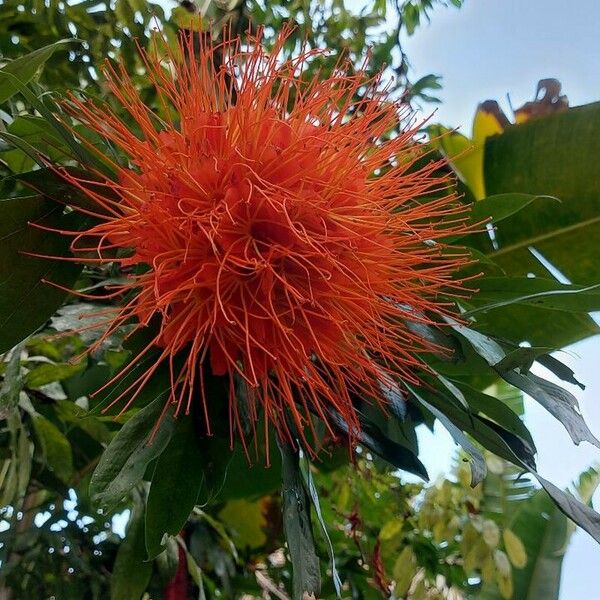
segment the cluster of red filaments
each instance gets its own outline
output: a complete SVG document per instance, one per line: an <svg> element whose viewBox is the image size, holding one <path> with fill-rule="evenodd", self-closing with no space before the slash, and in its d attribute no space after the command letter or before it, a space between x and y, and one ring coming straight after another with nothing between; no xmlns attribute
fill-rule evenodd
<svg viewBox="0 0 600 600"><path fill-rule="evenodd" d="M145 266L112 292L113 297L128 291L127 303L116 308L108 334L133 318L140 329L157 317L160 324L155 338L126 368L133 368L151 348L160 348L160 358L116 400L128 397L125 410L161 363L170 363L172 381L169 405L175 404L177 412L189 412L195 402L206 403L202 372L206 362L214 375L228 375L232 381L230 403L231 431L242 431L233 380L245 381L248 392L245 413L255 425L260 419L288 438L310 431L313 414L329 425L341 417L351 439L361 427L351 399L357 395L385 405L380 382L391 376L415 383L421 363L415 355L435 348L407 327L407 320L426 320L449 310L448 291L460 289L451 275L465 260L458 252L449 253L441 240L467 231L455 198L443 192L449 182L434 175L440 164L433 161L417 169L416 160L423 162L411 128L388 138L402 116L400 107L378 90L378 81L366 81L364 72L344 75L342 63L331 78L306 80L301 76L314 50L289 61L279 60L288 32L283 32L270 52L264 51L258 38L232 39L216 44L204 41L194 51L191 36L182 36L179 50L184 59L172 55L163 60L141 53L156 92L156 108L145 105L124 68L106 67L109 91L135 121L135 129L105 106L72 99L72 115L128 155L128 166L112 164L119 177L93 184L72 175L64 175L93 201L99 223L76 237L71 248L81 261L96 264L118 263L127 272ZM183 367L173 367L175 354L185 356Z"/></svg>

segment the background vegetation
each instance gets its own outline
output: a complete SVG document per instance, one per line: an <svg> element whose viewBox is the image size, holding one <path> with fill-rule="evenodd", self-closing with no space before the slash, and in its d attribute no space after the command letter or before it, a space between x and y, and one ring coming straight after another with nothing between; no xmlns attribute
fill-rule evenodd
<svg viewBox="0 0 600 600"><path fill-rule="evenodd" d="M284 599L293 595L292 568L297 578L307 568L286 547L282 514L281 478L291 478L305 513L293 515L300 526L312 518L314 553L322 562L322 597L438 599L558 598L561 562L573 529L565 511L598 539L600 521L587 506L600 479L594 468L580 476L575 486L581 505L535 473L535 444L523 423L522 391L532 396L565 425L574 440L597 443L581 419L573 396L529 372L535 360L566 381L576 383L575 374L550 353L599 331L589 312L600 309L598 245L600 105L569 109L552 81L542 82L537 101L507 119L492 102L481 105L475 116L472 139L430 126L431 146L449 158L465 202L473 203L473 222L491 216L496 230L463 240L486 275L476 283L480 291L462 306L472 319L472 328L456 326L440 341L455 351L452 363L428 358L437 375L434 394L418 391L408 398L405 418L394 422L364 407L366 433L352 464L346 449L334 449L317 464L286 454L270 470L248 466L240 450L230 455L226 437L198 438L193 419L167 422L152 447L145 444L161 403L160 382L146 389L136 408L117 420L94 409L103 400L90 395L136 353L116 335L98 351L74 361L94 340L94 333L72 334L82 312L93 312L102 301L83 302L40 283L45 278L98 294L121 274L115 269L82 269L26 257L23 248L51 254L66 251L61 241L26 226L33 219L53 226L72 218L55 199L77 206L77 195L49 173L40 157L67 164L85 163L69 134L56 125L56 100L72 89L105 98L100 69L103 60L123 60L150 104L154 101L133 41L147 48L160 26L169 41L199 13L239 32L264 24L268 42L289 19L298 25L287 50L291 55L305 37L310 45L346 51L357 66L372 47L371 70L393 76L393 93L418 107L433 102L440 82L433 74L412 82L399 33L413 34L437 10L457 10L461 0L374 2L352 11L339 1L183 2L170 11L142 0L64 2L8 0L0 6L0 240L0 341L2 385L0 392L0 505L2 512L0 598L168 598L270 596ZM416 426L431 427L437 417L463 448L448 480L413 484L398 469L424 477L415 431ZM129 513L125 539L114 531L113 516ZM337 56L310 67L328 73ZM573 284L558 283L554 268L558 268Z"/></svg>

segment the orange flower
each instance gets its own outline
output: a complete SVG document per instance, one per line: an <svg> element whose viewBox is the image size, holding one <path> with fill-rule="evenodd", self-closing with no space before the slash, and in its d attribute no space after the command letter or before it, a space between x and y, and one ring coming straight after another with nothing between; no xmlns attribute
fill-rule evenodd
<svg viewBox="0 0 600 600"><path fill-rule="evenodd" d="M142 51L142 57L156 92L155 109L146 105L124 67L104 69L113 98L129 113L135 125L123 120L107 106L71 98L71 114L128 156L128 165L112 164L118 175L116 182L105 177L100 187L66 172L62 175L88 195L101 222L75 237L71 248L83 263L116 263L134 273L113 293L129 292L127 303L117 308L108 334L134 317L140 329L158 317L159 329L151 344L129 363L131 368L152 347L160 348L160 359L120 396L142 388L161 362L170 363L172 383L169 401L187 414L194 402L204 402L203 365L208 364L213 374L230 376L230 431L242 431L233 378L247 382L247 413L254 424L261 418L285 438L308 435L312 427L311 413L320 417L336 435L331 424L342 419L351 442L361 427L352 399L359 396L386 407L385 386L394 377L416 383L422 364L416 354L437 348L407 327L407 320L427 322L451 309L451 302L440 293L461 289L451 275L466 259L458 252L448 253L441 239L467 232L463 210L448 190L449 182L435 175L439 161L416 167L423 156L410 127L394 137L387 134L409 113L380 90L379 79L367 80L363 71L347 74L350 66L341 61L331 78L307 80L301 76L309 61L321 51L307 51L291 61L279 59L290 30L285 30L268 53L261 45L260 36L215 44L202 40L198 51L190 34L181 37L179 51L162 61ZM181 352L185 357L181 370L175 368L173 358Z"/></svg>

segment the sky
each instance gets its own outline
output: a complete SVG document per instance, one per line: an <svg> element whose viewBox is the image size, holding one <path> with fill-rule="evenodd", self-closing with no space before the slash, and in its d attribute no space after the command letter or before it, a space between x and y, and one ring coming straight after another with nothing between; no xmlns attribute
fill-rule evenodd
<svg viewBox="0 0 600 600"><path fill-rule="evenodd" d="M470 134L473 115L478 103L487 99L497 99L507 114L511 115L507 94L515 108L532 99L539 79L553 77L560 80L572 106L600 100L600 0L467 0L461 9L439 8L431 13L431 23L421 28L410 38L404 39L404 47L412 66L411 77L413 81L428 73L441 74L443 87L438 95L442 101L433 120L462 130L466 135ZM594 463L600 464L600 451L585 442L575 448L564 429L534 401L526 401L526 420L538 447L538 467L541 474L564 488L582 471ZM587 389L570 388L580 401L582 412L593 432L600 436L600 335L567 348L556 356L574 370ZM564 560L560 600L582 600L590 597L590 590L597 589L600 548L589 535L579 529L575 535ZM439 426L434 436L423 431L420 438L424 461L431 473L442 476L448 470L448 462L439 458L451 455L453 444L448 435ZM595 507L600 510L600 492L595 497ZM538 374L552 378L540 368Z"/></svg>

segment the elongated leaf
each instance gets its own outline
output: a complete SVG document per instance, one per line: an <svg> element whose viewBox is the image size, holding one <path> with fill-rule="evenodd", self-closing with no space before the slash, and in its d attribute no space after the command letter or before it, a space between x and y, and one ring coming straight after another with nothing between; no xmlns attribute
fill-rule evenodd
<svg viewBox="0 0 600 600"><path fill-rule="evenodd" d="M446 319L447 321L455 331L468 340L471 345L480 356L491 366L498 364L505 357L505 353L501 346L492 338L464 325L457 322L451 319Z"/></svg>
<svg viewBox="0 0 600 600"><path fill-rule="evenodd" d="M13 147L18 150L31 160L34 164L38 164L39 166L43 166L43 161L40 156L40 153L30 144L19 136L14 135L8 132L0 132L0 139L4 140L8 145Z"/></svg>
<svg viewBox="0 0 600 600"><path fill-rule="evenodd" d="M282 458L282 506L285 536L287 542L293 569L293 600L303 600L305 595L319 597L321 583L319 561L316 553L310 517L310 500L303 482L299 464L299 453L284 442L278 442L279 447Z"/></svg>
<svg viewBox="0 0 600 600"><path fill-rule="evenodd" d="M306 463L306 469L304 470L306 485L321 529L322 535L325 540L330 560L330 566L332 573L332 577L337 597L341 599L341 581L337 570L334 549L327 530L327 526L321 512L319 499L316 487L315 487L309 463L307 458Z"/></svg>
<svg viewBox="0 0 600 600"><path fill-rule="evenodd" d="M536 600L540 598L551 600L558 600L559 596L562 564L572 532L568 519L553 504L547 493L540 490L530 502L523 503L515 517L513 528L518 531L523 542L529 559L524 569L514 573L515 597L525 600ZM588 476L590 482L581 499L585 502L590 498L589 492L595 490L599 482L597 473L593 469L582 475L582 481Z"/></svg>
<svg viewBox="0 0 600 600"><path fill-rule="evenodd" d="M485 477L487 472L487 468L485 460L481 452L467 437L460 428L455 425L446 415L446 414L428 402L413 388L407 385L407 387L418 401L437 418L448 431L457 444L458 444L470 455L471 473L471 486L474 487L480 483Z"/></svg>
<svg viewBox="0 0 600 600"><path fill-rule="evenodd" d="M165 534L176 536L182 529L196 503L204 477L204 463L206 459L202 453L198 442L199 438L192 416L183 416L176 425L173 435L167 446L158 459L154 472L148 498L145 519L145 539L148 558L153 558L163 551L162 541ZM177 490L177 501L173 503L173 490Z"/></svg>
<svg viewBox="0 0 600 600"><path fill-rule="evenodd" d="M52 169L45 167L40 169L15 174L5 178L0 183L0 190L7 194L20 182L25 186L46 197L68 206L77 207L90 211L96 214L106 214L106 210L101 207L81 191L69 183ZM107 186L99 184L95 189L90 183L90 188L110 199L117 201L120 199ZM92 178L91 174L74 167L64 167L64 171L74 176L88 181Z"/></svg>
<svg viewBox="0 0 600 600"><path fill-rule="evenodd" d="M56 133L59 138L63 140L65 144L72 152L75 157L84 165L93 167L104 173L110 177L114 176L114 171L105 161L101 160L99 154L91 151L74 137L72 132L60 121L55 116L49 108L34 94L30 88L10 73L5 73L5 76L30 105L35 108Z"/></svg>
<svg viewBox="0 0 600 600"><path fill-rule="evenodd" d="M527 464L528 468L535 469L535 458L533 448L529 442L516 435L501 424L490 420L481 415L468 412L457 404L451 402L443 395L423 388L418 391L420 396L442 413L457 427L462 431L467 433L488 450L506 460L513 462L517 456L519 465ZM506 451L508 446L511 451Z"/></svg>
<svg viewBox="0 0 600 600"><path fill-rule="evenodd" d="M168 444L174 429L175 422L170 408L164 413L161 423L153 437L151 436L163 412L165 405L165 396L159 396L154 401L134 415L119 431L102 455L90 481L90 496L97 505L104 508L113 507L141 480L149 463L160 455Z"/></svg>
<svg viewBox="0 0 600 600"><path fill-rule="evenodd" d="M570 435L574 443L578 444L582 441L587 441L600 448L600 443L594 436L588 427L580 413L577 399L568 391L531 373L524 375L513 371L501 374L504 379L536 400L557 419L561 422Z"/></svg>
<svg viewBox="0 0 600 600"><path fill-rule="evenodd" d="M535 465L524 461L515 450L514 445L506 441L503 437L498 435L496 441L499 446L504 446L503 452L498 454L503 457L533 474L542 486L551 497L558 508L578 525L590 534L596 541L600 543L600 515L590 507L576 499L571 493L562 490L538 474L535 469Z"/></svg>
<svg viewBox="0 0 600 600"><path fill-rule="evenodd" d="M532 364L542 356L548 355L553 349L544 347L543 348L527 346L525 347L520 347L508 352L504 358L493 367L500 373L511 371L518 368L523 372L527 372L531 368Z"/></svg>
<svg viewBox="0 0 600 600"><path fill-rule="evenodd" d="M72 39L63 39L52 44L38 49L22 57L7 63L0 70L0 103L5 101L19 91L9 75L17 78L24 84L28 83L36 74L43 65L52 55L57 50L63 48L67 45L77 41Z"/></svg>
<svg viewBox="0 0 600 600"><path fill-rule="evenodd" d="M478 292L469 300L477 307L468 314L474 314L491 311L496 315L499 308L510 307L516 304L555 310L586 313L600 310L600 284L585 286L563 284L550 279L539 277L484 277L473 284L477 286Z"/></svg>
<svg viewBox="0 0 600 600"><path fill-rule="evenodd" d="M426 468L413 451L406 445L402 445L388 438L381 430L378 426L362 417L361 418L361 430L357 434L358 441L367 448L397 468L404 470L417 475L426 481L430 480ZM333 408L329 407L328 410L335 427L346 435L348 435L349 431L347 423Z"/></svg>
<svg viewBox="0 0 600 600"><path fill-rule="evenodd" d="M584 390L585 386L575 378L573 370L569 367L551 355L543 355L537 358L537 361L553 373L562 380L577 386Z"/></svg>
<svg viewBox="0 0 600 600"><path fill-rule="evenodd" d="M475 412L481 413L495 421L514 434L522 439L530 445L532 454L536 452L535 445L531 434L519 416L508 406L504 402L493 396L483 393L468 385L457 381L456 384L463 392L471 409Z"/></svg>
<svg viewBox="0 0 600 600"><path fill-rule="evenodd" d="M582 441L587 441L599 447L600 443L591 432L580 414L577 399L568 391L531 373L524 375L515 371L504 371L500 367L506 359L506 355L500 345L492 339L464 326L454 324L453 328L469 340L477 352L487 361L490 366L495 367L505 380L534 398L562 423L569 433L574 442L578 444Z"/></svg>
<svg viewBox="0 0 600 600"><path fill-rule="evenodd" d="M2 152L1 156L13 173L20 173L32 168L38 161L39 152L51 159L64 158L64 153L61 149L62 144L45 120L35 116L27 115L17 116L7 128L5 132L30 145L35 153L33 157L27 152L16 149L12 149Z"/></svg>

